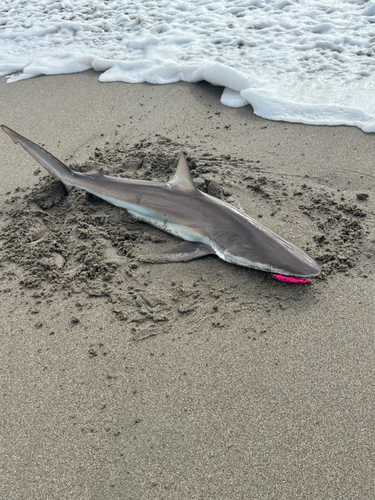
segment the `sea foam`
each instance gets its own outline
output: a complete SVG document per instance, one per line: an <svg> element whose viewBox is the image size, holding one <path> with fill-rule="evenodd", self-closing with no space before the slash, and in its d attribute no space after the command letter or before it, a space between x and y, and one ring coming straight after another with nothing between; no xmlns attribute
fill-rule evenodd
<svg viewBox="0 0 375 500"><path fill-rule="evenodd" d="M153 0L129 4L123 1L81 0L56 2L35 0L10 2L2 6L0 12L0 75L9 75L9 82L42 75L80 72L92 68L101 73L99 80L104 82L121 81L132 83L144 82L162 84L180 81L195 82L202 80L225 87L221 100L224 105L238 107L250 103L257 115L274 120L331 125L343 124L356 126L367 132L375 132L374 44L375 2L358 0L339 1L335 0L204 0L177 1Z"/></svg>

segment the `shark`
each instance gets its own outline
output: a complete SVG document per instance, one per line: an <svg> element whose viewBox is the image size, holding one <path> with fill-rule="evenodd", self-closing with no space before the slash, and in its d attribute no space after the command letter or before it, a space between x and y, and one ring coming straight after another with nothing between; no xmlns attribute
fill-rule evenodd
<svg viewBox="0 0 375 500"><path fill-rule="evenodd" d="M293 277L282 279L282 276L310 277L320 275L320 268L316 261L300 248L277 234L241 210L219 199L200 191L194 184L185 155L181 152L175 173L168 182L157 182L108 176L95 169L84 173L74 171L40 146L4 125L0 125L2 129L14 142L19 144L57 180L61 182L68 191L74 187L82 189L118 207L125 209L136 219L146 222L183 240L180 244L167 253L159 254L159 258L166 261L183 262L214 254L225 262L276 274L275 278L285 282L293 281ZM305 282L297 278L294 282Z"/></svg>

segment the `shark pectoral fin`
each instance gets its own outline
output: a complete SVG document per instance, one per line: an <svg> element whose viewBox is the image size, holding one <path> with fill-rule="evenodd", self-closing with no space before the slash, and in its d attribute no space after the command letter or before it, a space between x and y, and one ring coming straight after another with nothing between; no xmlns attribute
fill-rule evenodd
<svg viewBox="0 0 375 500"><path fill-rule="evenodd" d="M175 262L188 261L203 257L215 253L210 246L201 243L195 242L184 241L167 253L159 254L159 257L164 257L166 261L173 261Z"/></svg>
<svg viewBox="0 0 375 500"><path fill-rule="evenodd" d="M157 254L157 255L151 258L147 258L143 257L141 260L145 262L163 263L170 262L178 262L189 261L203 257L215 253L212 248L207 245L201 243L184 241L169 252Z"/></svg>

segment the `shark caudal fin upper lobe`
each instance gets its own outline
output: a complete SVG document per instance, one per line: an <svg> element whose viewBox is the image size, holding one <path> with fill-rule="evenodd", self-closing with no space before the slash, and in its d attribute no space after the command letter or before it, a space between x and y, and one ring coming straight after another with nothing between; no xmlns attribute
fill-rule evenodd
<svg viewBox="0 0 375 500"><path fill-rule="evenodd" d="M12 139L14 143L18 143L32 156L57 180L61 181L68 190L73 184L74 173L72 170L46 150L33 142L17 133L5 125L1 125L2 130Z"/></svg>

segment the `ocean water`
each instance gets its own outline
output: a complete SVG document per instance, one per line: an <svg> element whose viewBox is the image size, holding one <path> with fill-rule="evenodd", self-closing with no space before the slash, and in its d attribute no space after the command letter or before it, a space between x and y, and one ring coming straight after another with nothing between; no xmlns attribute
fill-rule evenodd
<svg viewBox="0 0 375 500"><path fill-rule="evenodd" d="M182 81L195 82L203 80L225 87L221 100L223 104L236 107L251 104L256 114L268 119L327 125L345 124L359 127L366 132L375 132L375 1L353 0L196 0L183 1L156 0L132 2L123 0L65 0L61 1L39 0L3 0L0 5L0 75L8 75L9 82L41 75L79 72L92 68L100 73L99 81L146 82L160 84Z"/></svg>

